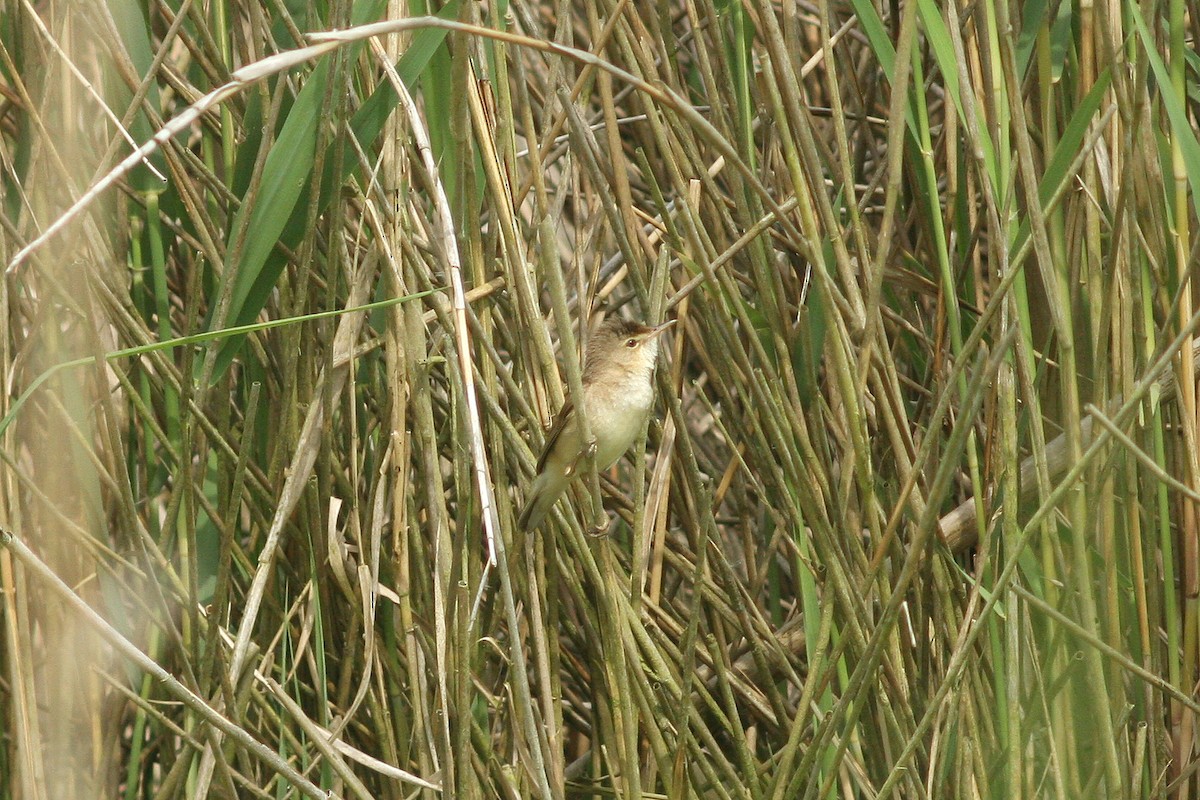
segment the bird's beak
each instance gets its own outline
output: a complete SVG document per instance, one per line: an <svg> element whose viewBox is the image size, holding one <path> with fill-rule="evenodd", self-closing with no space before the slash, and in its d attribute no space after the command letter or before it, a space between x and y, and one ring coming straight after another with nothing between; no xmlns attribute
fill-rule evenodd
<svg viewBox="0 0 1200 800"><path fill-rule="evenodd" d="M650 329L643 337L643 341L649 341L653 339L664 332L669 328L675 324L676 320L672 319L665 322Z"/></svg>

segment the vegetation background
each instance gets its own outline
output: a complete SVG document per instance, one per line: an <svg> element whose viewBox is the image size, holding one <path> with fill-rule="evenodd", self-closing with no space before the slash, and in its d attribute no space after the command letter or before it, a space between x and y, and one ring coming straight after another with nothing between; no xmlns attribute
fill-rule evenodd
<svg viewBox="0 0 1200 800"><path fill-rule="evenodd" d="M0 6L0 195L3 257L0 428L2 798L354 797L1191 798L1197 797L1198 495L1195 278L1200 172L1195 2L574 0L560 3L237 0L4 1ZM631 455L535 535L515 530L515 512L549 419L576 382L585 322L599 312L677 321L656 375L661 411Z"/></svg>

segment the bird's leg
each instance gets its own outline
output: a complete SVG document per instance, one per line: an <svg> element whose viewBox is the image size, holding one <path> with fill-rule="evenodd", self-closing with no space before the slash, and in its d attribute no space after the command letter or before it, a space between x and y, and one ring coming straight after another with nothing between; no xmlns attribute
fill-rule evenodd
<svg viewBox="0 0 1200 800"><path fill-rule="evenodd" d="M596 478L592 477L594 495L592 504L594 515L591 525L584 528L588 536L602 536L610 523L603 509L599 491L599 485ZM593 476L597 475L595 460L598 449L597 440L593 434L587 441L572 467L572 473L578 464L582 463L585 467L585 476L589 475Z"/></svg>
<svg viewBox="0 0 1200 800"><path fill-rule="evenodd" d="M574 478L580 465L594 462L595 456L598 450L598 446L594 435L586 444L576 457L566 469L566 475Z"/></svg>

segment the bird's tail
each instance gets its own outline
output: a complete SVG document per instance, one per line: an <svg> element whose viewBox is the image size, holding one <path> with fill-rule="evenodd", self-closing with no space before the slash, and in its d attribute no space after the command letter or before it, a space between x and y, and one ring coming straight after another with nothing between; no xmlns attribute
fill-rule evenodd
<svg viewBox="0 0 1200 800"><path fill-rule="evenodd" d="M531 531L538 527L550 511L565 488L565 481L561 482L550 479L544 472L536 478L531 487L518 520L518 526L525 531Z"/></svg>

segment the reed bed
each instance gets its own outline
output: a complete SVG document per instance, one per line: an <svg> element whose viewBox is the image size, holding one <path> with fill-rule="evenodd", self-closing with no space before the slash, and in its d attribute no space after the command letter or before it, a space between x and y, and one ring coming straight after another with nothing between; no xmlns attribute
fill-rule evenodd
<svg viewBox="0 0 1200 800"><path fill-rule="evenodd" d="M1200 184L1195 3L811 2L384 2L6 2L0 6L0 251L3 255L0 426L1 798L605 798L1192 798L1197 797L1198 495L1195 261ZM535 533L514 523L549 421L566 398L592 321L605 314L675 324L656 372L658 411L626 459L579 490Z"/></svg>

